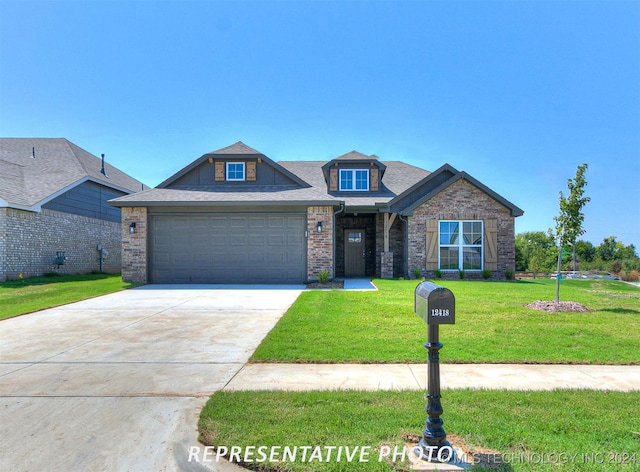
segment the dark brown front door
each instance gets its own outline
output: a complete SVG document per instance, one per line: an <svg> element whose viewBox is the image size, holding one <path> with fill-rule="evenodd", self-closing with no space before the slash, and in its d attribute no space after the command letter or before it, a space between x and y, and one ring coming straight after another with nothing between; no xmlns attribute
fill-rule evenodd
<svg viewBox="0 0 640 472"><path fill-rule="evenodd" d="M364 229L349 229L344 231L345 249L345 276L350 277L365 276L365 233Z"/></svg>

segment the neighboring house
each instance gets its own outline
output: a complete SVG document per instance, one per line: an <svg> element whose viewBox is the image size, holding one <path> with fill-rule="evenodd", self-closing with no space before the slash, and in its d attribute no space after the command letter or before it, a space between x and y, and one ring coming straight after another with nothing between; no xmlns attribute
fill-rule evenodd
<svg viewBox="0 0 640 472"><path fill-rule="evenodd" d="M203 155L155 188L111 200L112 205L122 208L123 228L131 227L131 232L123 231L123 276L124 280L147 283L300 283L317 280L319 272L326 270L330 277L408 277L418 268L431 277L438 268L446 275L464 270L469 278L480 277L482 269L491 270L493 278L504 278L506 271L514 271L514 219L524 212L470 176L445 164L433 173L401 162L387 162L353 151L328 162L277 162L239 142L228 147Z"/></svg>
<svg viewBox="0 0 640 472"><path fill-rule="evenodd" d="M148 188L136 180L65 139L33 138L0 138L0 281L50 273L88 273L92 271L119 272L121 268L121 210L109 205L108 200Z"/></svg>

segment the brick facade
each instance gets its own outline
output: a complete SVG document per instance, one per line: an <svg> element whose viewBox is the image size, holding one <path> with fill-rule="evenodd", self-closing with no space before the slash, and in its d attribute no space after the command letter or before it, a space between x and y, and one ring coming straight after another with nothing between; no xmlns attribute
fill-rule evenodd
<svg viewBox="0 0 640 472"><path fill-rule="evenodd" d="M308 207L307 212L307 229L308 233L307 244L307 279L310 281L317 281L319 273L324 270L328 271L330 280L335 277L333 268L334 250L333 235L334 231L333 220L333 208L329 206L325 207ZM318 222L322 222L322 231L318 233L317 228Z"/></svg>
<svg viewBox="0 0 640 472"><path fill-rule="evenodd" d="M109 254L103 258L103 272L118 273L121 268L120 223L51 210L43 209L39 213L9 208L0 208L0 281L15 279L21 274L24 278L53 272L63 274L89 273L100 269L100 260L97 248L99 243ZM56 266L54 260L58 251L64 251L66 259L64 265Z"/></svg>
<svg viewBox="0 0 640 472"><path fill-rule="evenodd" d="M146 207L122 207L122 214L121 232L122 242L122 275L123 281L143 284L147 284L147 254L148 256L147 243L148 220ZM135 229L134 233L130 233L130 225L135 222Z"/></svg>
<svg viewBox="0 0 640 472"><path fill-rule="evenodd" d="M416 209L412 217L408 217L408 264L411 271L414 267L426 268L426 220L481 220L496 219L498 232L497 237L497 250L498 254L497 269L491 276L495 279L503 279L506 270L515 271L515 224L514 219L509 210L481 190L462 179L451 185ZM478 278L482 276L477 272L467 272L464 278ZM434 277L433 270L424 274L428 277Z"/></svg>

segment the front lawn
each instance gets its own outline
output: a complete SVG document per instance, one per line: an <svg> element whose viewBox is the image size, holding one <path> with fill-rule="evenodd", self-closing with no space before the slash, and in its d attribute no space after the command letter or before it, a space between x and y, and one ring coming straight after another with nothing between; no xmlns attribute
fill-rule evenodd
<svg viewBox="0 0 640 472"><path fill-rule="evenodd" d="M392 463L390 454L380 460L381 451L398 451L398 460L404 444L421 435L425 418L425 401L419 392L358 391L265 392L217 392L210 399L201 413L199 428L203 444L227 448L228 453L234 445L241 450L241 460L246 458L254 462L245 464L256 470L285 471L374 471L409 470L406 465ZM453 446L462 447L468 458L484 459L486 464L502 464L504 471L636 471L640 463L640 420L636 411L640 401L640 392L623 393L581 390L525 391L465 390L443 390L444 428ZM289 455L285 461L282 454L287 446L309 447L306 462L301 449L293 461ZM360 462L358 453L350 463L345 458L345 453L357 447L368 452L363 458L369 462ZM202 448L192 459L215 461L216 452L204 457ZM323 452L322 461L309 459L317 446ZM338 448L342 448L342 457L338 460ZM267 458L261 461L260 450Z"/></svg>
<svg viewBox="0 0 640 472"><path fill-rule="evenodd" d="M456 297L456 324L440 326L440 340L445 346L440 352L442 363L569 363L592 364L640 364L640 289L620 282L604 280L565 280L561 287L561 300L578 302L596 311L585 313L550 313L524 308L525 304L538 300L553 300L555 280L532 280L514 282L456 281L436 281L450 289ZM426 362L426 325L413 311L413 300L416 281L375 280L378 292L318 291L304 292L259 347L252 358L251 362L385 363L407 362L412 363Z"/></svg>
<svg viewBox="0 0 640 472"><path fill-rule="evenodd" d="M118 291L133 286L133 284L123 282L120 274L88 274L84 275L56 276L35 277L23 280L4 282L0 283L0 320L11 317L73 302Z"/></svg>

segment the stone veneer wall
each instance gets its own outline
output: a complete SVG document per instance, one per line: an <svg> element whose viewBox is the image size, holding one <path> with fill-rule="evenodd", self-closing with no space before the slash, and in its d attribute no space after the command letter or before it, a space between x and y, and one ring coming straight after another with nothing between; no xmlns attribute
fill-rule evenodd
<svg viewBox="0 0 640 472"><path fill-rule="evenodd" d="M409 217L408 241L409 249L409 270L418 267L425 269L426 265L426 220L430 219L443 220L453 219L468 220L479 220L496 219L498 227L497 244L498 256L497 269L491 276L495 279L502 279L506 270L515 271L515 222L508 209L468 182L461 179L433 197L415 210L413 216ZM480 273L467 271L464 278L481 278ZM426 277L433 277L433 273L427 272ZM456 271L455 278L459 277Z"/></svg>
<svg viewBox="0 0 640 472"><path fill-rule="evenodd" d="M88 273L100 270L99 253L96 248L99 244L109 252L103 260L103 272L116 273L121 269L120 225L116 222L112 222L58 211L43 209L39 213L3 207L0 211L0 281L15 279L21 274L25 277L37 276L53 272L64 274ZM65 251L66 262L59 266L53 265L57 251Z"/></svg>
<svg viewBox="0 0 640 472"><path fill-rule="evenodd" d="M122 275L123 281L143 284L147 284L147 234L148 228L147 207L122 207L122 214L121 232L122 242ZM130 225L133 222L137 223L134 234L130 233Z"/></svg>
<svg viewBox="0 0 640 472"><path fill-rule="evenodd" d="M329 206L325 207L308 207L307 212L307 229L308 233L307 244L307 277L308 281L317 281L319 273L324 270L328 271L330 280L335 277L333 270L334 244L333 241L333 208ZM317 227L318 220L323 223L322 231L318 234Z"/></svg>

